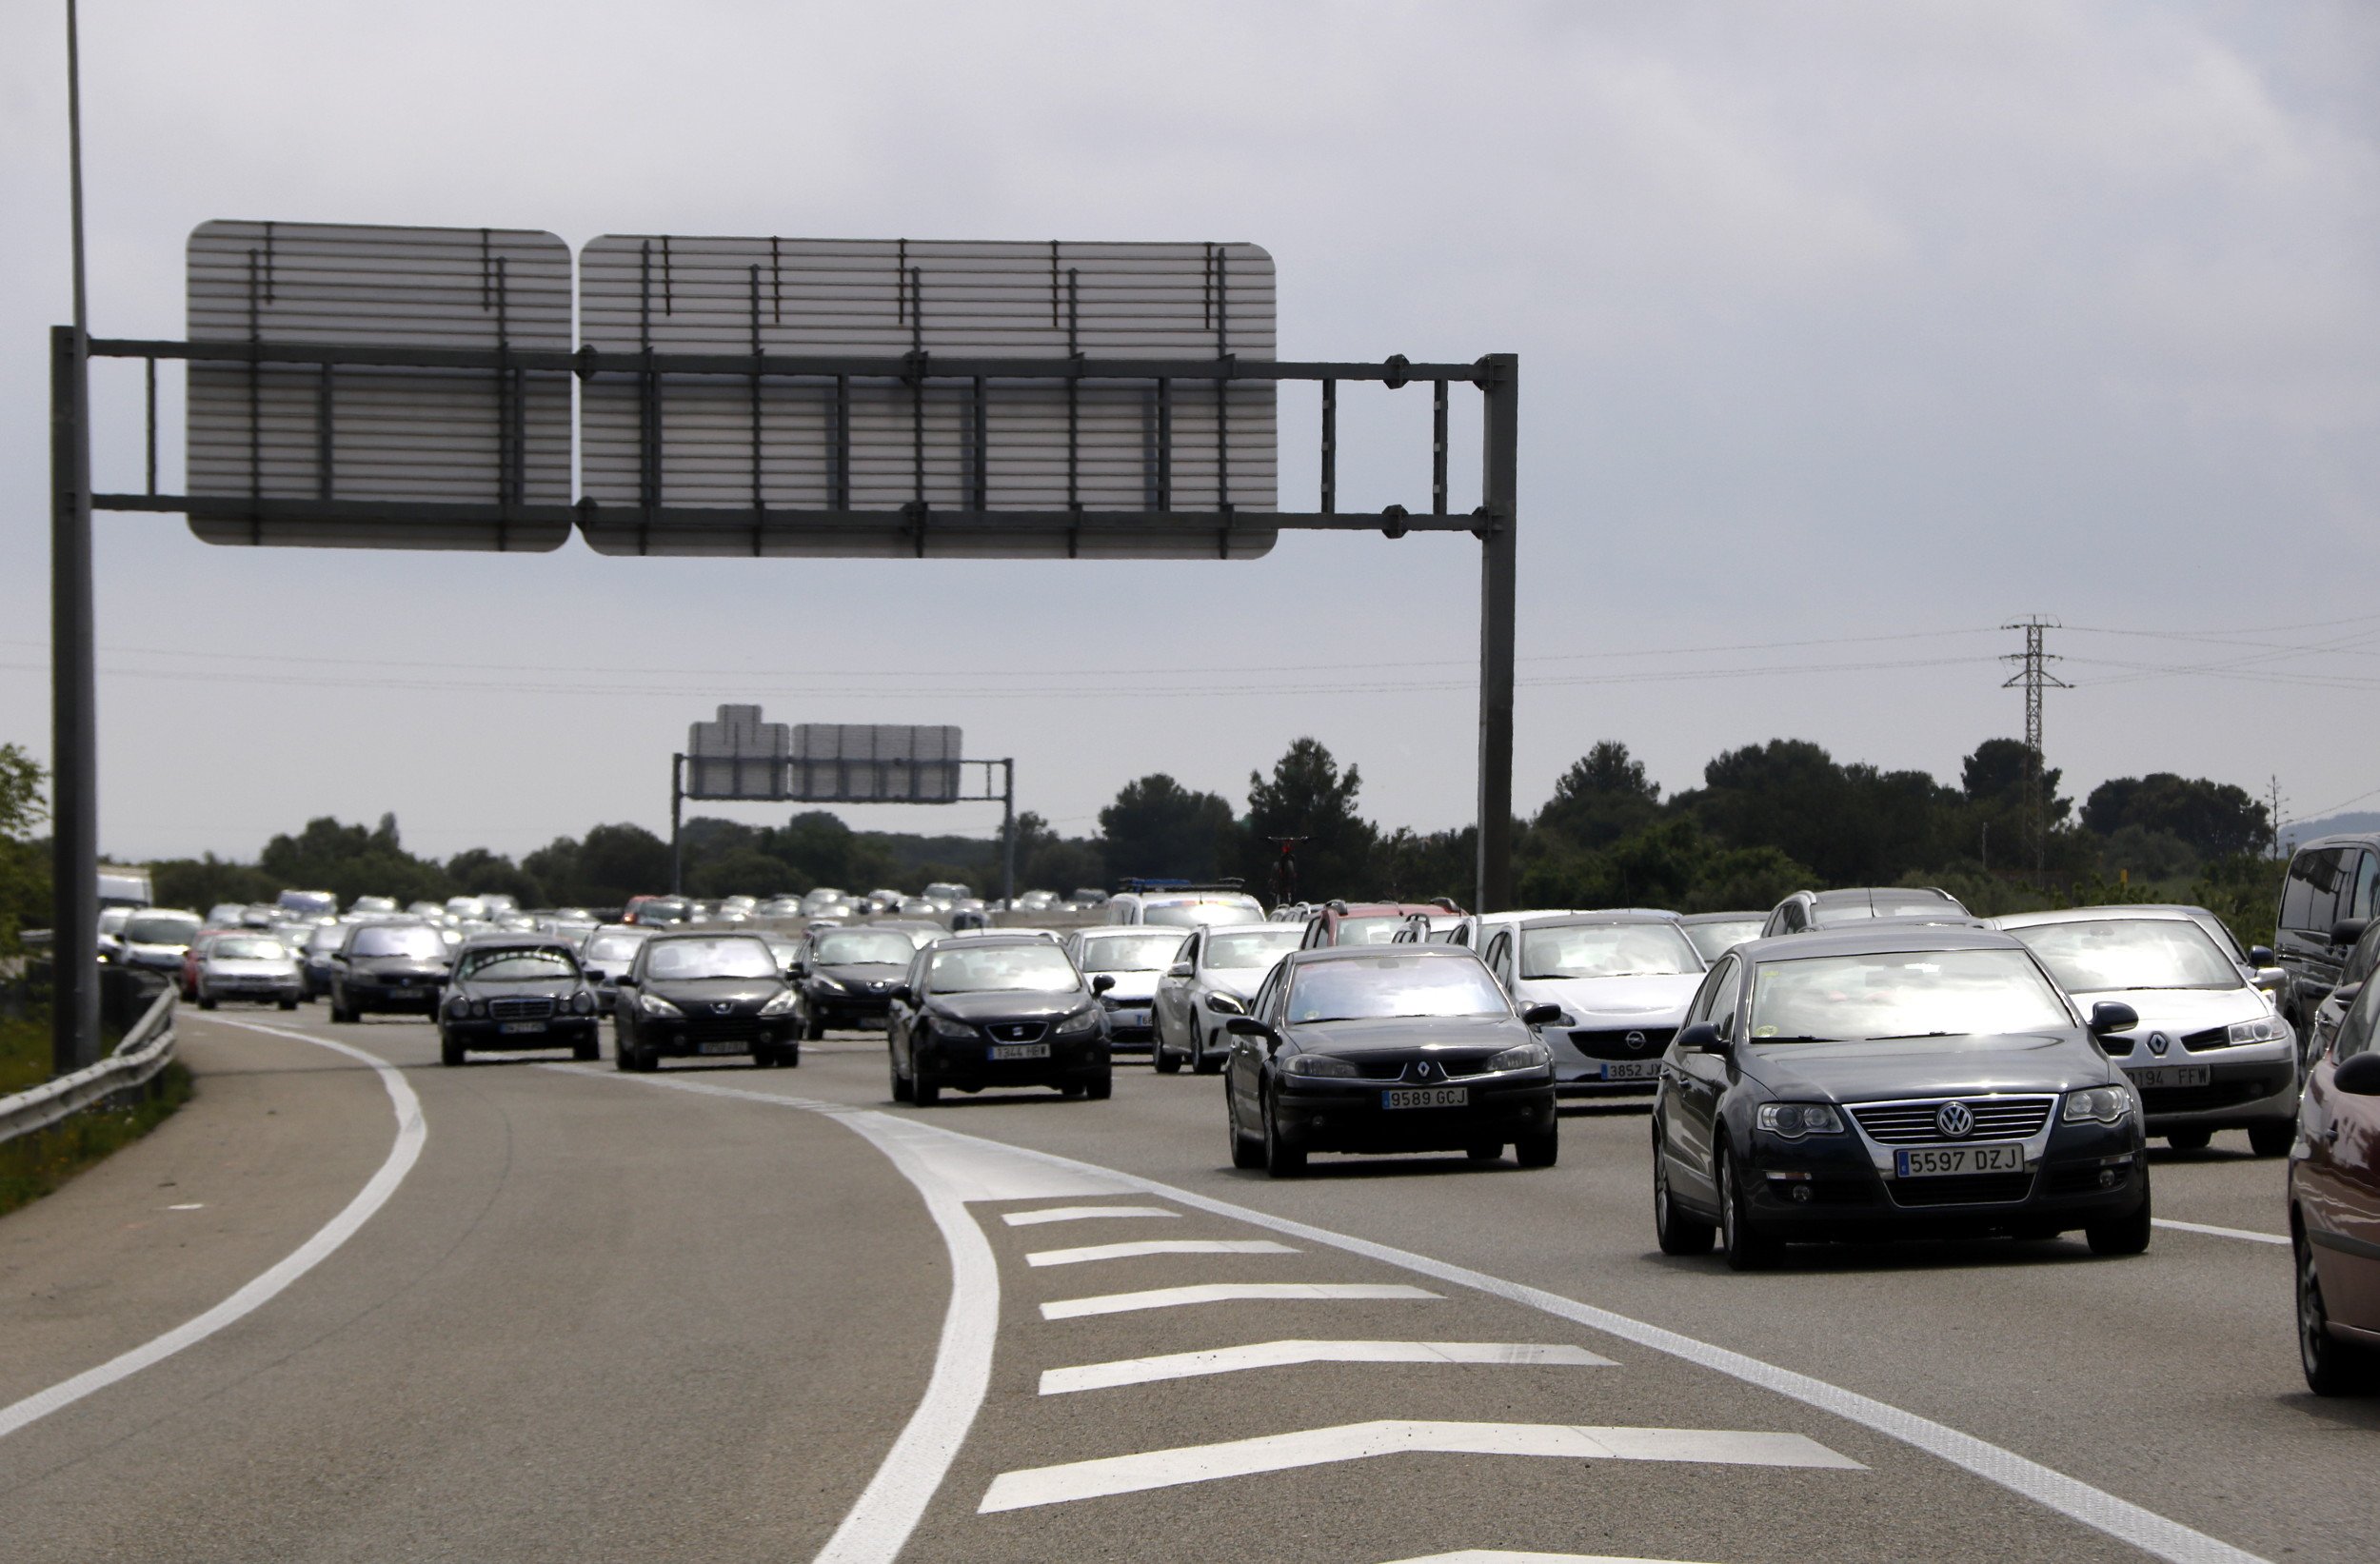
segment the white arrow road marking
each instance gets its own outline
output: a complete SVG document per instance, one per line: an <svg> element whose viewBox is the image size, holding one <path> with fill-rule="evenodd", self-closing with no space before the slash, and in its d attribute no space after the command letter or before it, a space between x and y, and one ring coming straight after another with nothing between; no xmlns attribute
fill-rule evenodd
<svg viewBox="0 0 2380 1564"><path fill-rule="evenodd" d="M1144 1240L1028 1253L1027 1265L1037 1268L1161 1255L1218 1254L1248 1255L1299 1253L1294 1247L1272 1240L1257 1239L1249 1240Z"/></svg>
<svg viewBox="0 0 2380 1564"><path fill-rule="evenodd" d="M979 1513L994 1513L1260 1474L1411 1453L1713 1463L1865 1471L1865 1467L1799 1434L1419 1420L1378 1420L1211 1444L1121 1455L1003 1474L995 1479L979 1507Z"/></svg>
<svg viewBox="0 0 2380 1564"><path fill-rule="evenodd" d="M1405 1284L1216 1283L1192 1285L1055 1301L1040 1305L1043 1318L1050 1320L1232 1300L1271 1300L1302 1301L1354 1299L1441 1299L1441 1295Z"/></svg>
<svg viewBox="0 0 2380 1564"><path fill-rule="evenodd" d="M1181 1213L1160 1207L1144 1206L1066 1206L1003 1214L1003 1220L1008 1226L1017 1227L1065 1221L1104 1218L1178 1218Z"/></svg>
<svg viewBox="0 0 2380 1564"><path fill-rule="evenodd" d="M1572 1345L1509 1343L1286 1339L1231 1347L1045 1370L1040 1379L1040 1394L1046 1396L1251 1370L1311 1363L1398 1363L1515 1366L1616 1366L1612 1360Z"/></svg>
<svg viewBox="0 0 2380 1564"><path fill-rule="evenodd" d="M1467 1550L1396 1561L1390 1564L1676 1564L1680 1562L1629 1557L1496 1550Z"/></svg>
<svg viewBox="0 0 2380 1564"><path fill-rule="evenodd" d="M2153 1226L2203 1235L2287 1247L2291 1245L2291 1240L2288 1236L2165 1218L2152 1218Z"/></svg>

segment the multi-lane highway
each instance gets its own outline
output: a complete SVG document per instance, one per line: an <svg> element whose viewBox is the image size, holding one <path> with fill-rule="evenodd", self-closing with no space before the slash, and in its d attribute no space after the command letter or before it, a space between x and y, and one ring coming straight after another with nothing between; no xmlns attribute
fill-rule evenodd
<svg viewBox="0 0 2380 1564"><path fill-rule="evenodd" d="M891 1105L882 1040L852 1033L808 1047L798 1071L672 1066L651 1077L533 1057L445 1070L429 1026L395 1020L335 1027L314 1015L185 1017L181 1032L200 1095L159 1132L0 1225L0 1525L10 1561L127 1559L1399 1560L1515 1554L1686 1561L2372 1557L2370 1453L2380 1407L2307 1396L2295 1361L2278 1164L2231 1147L2153 1165L2160 1231L2146 1257L2102 1260L2073 1239L1804 1251L1764 1275L1655 1251L1643 1113L1567 1115L1557 1169L1324 1158L1297 1181L1231 1171L1215 1079L1121 1068L1112 1101L988 1094L924 1112Z"/></svg>

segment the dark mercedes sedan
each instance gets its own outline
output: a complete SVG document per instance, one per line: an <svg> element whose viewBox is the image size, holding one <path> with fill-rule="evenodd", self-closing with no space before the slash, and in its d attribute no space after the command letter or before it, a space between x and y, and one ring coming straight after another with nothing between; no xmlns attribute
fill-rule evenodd
<svg viewBox="0 0 2380 1564"><path fill-rule="evenodd" d="M1702 983L1664 1058L1653 1114L1654 1199L1659 1247L1673 1255L1707 1252L1716 1235L1736 1270L1770 1263L1783 1243L1914 1236L2050 1237L2080 1228L2096 1254L2138 1254L2152 1235L2149 1178L2139 1099L2097 1039L2137 1026L2138 1015L2119 1000L2097 1003L2086 1021L2025 945L1998 931L1876 921L1855 928L1750 940L1724 954Z"/></svg>
<svg viewBox="0 0 2380 1564"><path fill-rule="evenodd" d="M1531 1033L1558 1015L1550 1004L1518 1015L1478 956L1454 946L1406 945L1316 947L1290 953L1272 970L1244 1015L1224 1022L1233 1041L1224 1068L1227 1126L1234 1166L1287 1177L1301 1172L1311 1152L1386 1153L1462 1150L1477 1161L1495 1161L1510 1143L1523 1167L1554 1166L1558 1147L1552 1055Z"/></svg>
<svg viewBox="0 0 2380 1564"><path fill-rule="evenodd" d="M917 947L902 931L862 927L813 928L799 954L797 986L803 1037L819 1041L829 1027L881 1026L886 1023L893 993L914 959Z"/></svg>
<svg viewBox="0 0 2380 1564"><path fill-rule="evenodd" d="M797 996L767 944L755 934L666 933L654 935L642 944L629 970L615 980L618 994L614 1008L615 1061L622 1070L655 1071L663 1058L750 1055L755 1066L798 1065Z"/></svg>
<svg viewBox="0 0 2380 1564"><path fill-rule="evenodd" d="M1044 937L983 934L938 940L920 949L893 996L888 1027L891 1088L895 1099L931 1107L945 1087L973 1094L987 1087L1038 1086L1057 1088L1071 1098L1107 1099L1112 1091L1112 1059L1104 1015L1098 999L1114 981L1104 975L1087 980L1061 947Z"/></svg>
<svg viewBox="0 0 2380 1564"><path fill-rule="evenodd" d="M345 941L330 959L329 1003L332 1021L352 1023L367 1011L435 1013L450 966L448 947L437 929L425 924L367 923L349 926Z"/></svg>
<svg viewBox="0 0 2380 1564"><path fill-rule="evenodd" d="M506 1051L568 1047L581 1061L599 1058L598 1009L595 993L580 968L571 943L543 936L494 935L471 940L458 952L439 1017L442 1062L449 1067L463 1065L468 1051Z"/></svg>

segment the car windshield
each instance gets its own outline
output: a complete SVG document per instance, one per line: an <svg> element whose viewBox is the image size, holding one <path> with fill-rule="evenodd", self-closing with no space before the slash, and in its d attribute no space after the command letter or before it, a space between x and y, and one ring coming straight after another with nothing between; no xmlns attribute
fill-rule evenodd
<svg viewBox="0 0 2380 1564"><path fill-rule="evenodd" d="M289 952L280 940L267 939L232 937L223 937L210 941L208 955L217 959L277 960L288 960Z"/></svg>
<svg viewBox="0 0 2380 1564"><path fill-rule="evenodd" d="M1299 947L1303 930L1298 925L1290 924L1263 930L1213 936L1207 941L1204 960L1209 968L1240 970L1266 968L1287 952Z"/></svg>
<svg viewBox="0 0 2380 1564"><path fill-rule="evenodd" d="M2038 966L2023 951L2004 948L1886 953L1764 961L1754 970L1749 1039L1755 1043L1855 1040L2040 1032L2073 1027L2073 1017Z"/></svg>
<svg viewBox="0 0 2380 1564"><path fill-rule="evenodd" d="M2196 923L2186 919L2094 919L2033 925L2010 931L2033 950L2061 984L2071 993L2139 989L2233 989L2244 985L2237 968Z"/></svg>
<svg viewBox="0 0 2380 1564"><path fill-rule="evenodd" d="M402 927L367 927L356 931L348 947L349 954L360 957L406 957L421 959L443 959L447 948L437 931L424 926Z"/></svg>
<svg viewBox="0 0 2380 1564"><path fill-rule="evenodd" d="M1404 925L1405 920L1402 916L1385 915L1371 915L1343 918L1339 921L1337 942L1341 945L1383 945L1393 942L1397 932Z"/></svg>
<svg viewBox="0 0 2380 1564"><path fill-rule="evenodd" d="M595 936L588 940L585 958L589 960L621 961L631 960L644 940L639 936L614 934Z"/></svg>
<svg viewBox="0 0 2380 1564"><path fill-rule="evenodd" d="M942 994L997 991L1053 993L1078 988L1081 980L1071 960L1055 945L1038 941L1028 944L1005 944L937 951L932 959L929 984L935 992Z"/></svg>
<svg viewBox="0 0 2380 1564"><path fill-rule="evenodd" d="M1690 940L1675 924L1650 922L1574 925L1523 930L1520 936L1520 976L1525 980L1580 979L1689 974L1703 971L1703 963Z"/></svg>
<svg viewBox="0 0 2380 1564"><path fill-rule="evenodd" d="M577 978L578 968L566 951L557 948L505 948L465 953L459 963L458 976L483 981L565 980Z"/></svg>
<svg viewBox="0 0 2380 1564"><path fill-rule="evenodd" d="M819 937L814 947L816 960L821 965L905 964L914 957L916 947L907 936L898 931L857 929L838 931Z"/></svg>
<svg viewBox="0 0 2380 1564"><path fill-rule="evenodd" d="M318 926L307 936L306 946L309 952L326 952L336 949L346 938L347 926L339 924L327 924Z"/></svg>
<svg viewBox="0 0 2380 1564"><path fill-rule="evenodd" d="M1081 942L1081 969L1087 973L1160 971L1171 966L1187 938L1177 931L1086 938Z"/></svg>
<svg viewBox="0 0 2380 1564"><path fill-rule="evenodd" d="M1510 1007L1485 967L1471 958L1438 955L1383 955L1352 960L1312 962L1299 969L1291 986L1286 1012L1292 1025L1357 1020L1511 1015Z"/></svg>
<svg viewBox="0 0 2380 1564"><path fill-rule="evenodd" d="M1758 937L1766 921L1758 917L1747 920L1716 921L1683 925L1683 932L1707 962L1716 961L1718 957L1735 945Z"/></svg>
<svg viewBox="0 0 2380 1564"><path fill-rule="evenodd" d="M1254 921L1262 918L1261 908L1251 898L1240 898L1226 901L1183 900L1143 903L1142 923L1186 928Z"/></svg>
<svg viewBox="0 0 2380 1564"><path fill-rule="evenodd" d="M202 925L194 915L172 913L142 913L128 920L121 937L129 943L172 945L188 945Z"/></svg>
<svg viewBox="0 0 2380 1564"><path fill-rule="evenodd" d="M728 936L717 938L656 940L646 947L645 973L648 979L675 981L704 979L755 979L779 977L781 968L764 941L756 938Z"/></svg>

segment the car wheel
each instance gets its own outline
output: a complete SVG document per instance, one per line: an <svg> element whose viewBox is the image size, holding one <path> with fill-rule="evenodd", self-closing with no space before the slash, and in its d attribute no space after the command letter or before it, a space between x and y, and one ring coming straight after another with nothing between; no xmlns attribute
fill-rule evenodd
<svg viewBox="0 0 2380 1564"><path fill-rule="evenodd" d="M466 1051L461 1041L450 1035L441 1033L441 1063L447 1067L457 1067L466 1064Z"/></svg>
<svg viewBox="0 0 2380 1564"><path fill-rule="evenodd" d="M2152 1204L2146 1192L2134 1212L2125 1217L2085 1226L2085 1236L2092 1254L2104 1256L2132 1256L2143 1253L2149 1246L2152 1231Z"/></svg>
<svg viewBox="0 0 2380 1564"><path fill-rule="evenodd" d="M776 1061L776 1050L774 1044L755 1043L751 1049L750 1059L753 1068L763 1070L771 1069Z"/></svg>
<svg viewBox="0 0 2380 1564"><path fill-rule="evenodd" d="M2204 1150L2211 1143L2211 1131L2205 1128L2187 1128L2168 1132L2165 1137L2170 1147L2176 1152L2192 1153Z"/></svg>
<svg viewBox="0 0 2380 1564"><path fill-rule="evenodd" d="M892 1099L896 1103L906 1102L912 1100L912 1092L908 1081L901 1073L897 1060L890 1058L888 1049L889 1090Z"/></svg>
<svg viewBox="0 0 2380 1564"><path fill-rule="evenodd" d="M1263 1157L1265 1169L1275 1179L1300 1176L1307 1167L1307 1153L1303 1147L1291 1144L1280 1132L1269 1095L1262 1104Z"/></svg>
<svg viewBox="0 0 2380 1564"><path fill-rule="evenodd" d="M814 1041L823 1040L825 1030L823 1019L813 1015L805 1019L802 1034L803 1040Z"/></svg>
<svg viewBox="0 0 2380 1564"><path fill-rule="evenodd" d="M1558 1159L1558 1131L1549 1130L1543 1133L1524 1137L1515 1142L1517 1162L1524 1169L1542 1169L1554 1167Z"/></svg>
<svg viewBox="0 0 2380 1564"><path fill-rule="evenodd" d="M1265 1149L1261 1140L1243 1135L1240 1129L1233 1099L1226 1091L1226 1116L1232 1165L1237 1169L1253 1171L1266 1166Z"/></svg>
<svg viewBox="0 0 2380 1564"><path fill-rule="evenodd" d="M2248 1132L2251 1148L2255 1155L2262 1158L2287 1156L2294 1143L2296 1129L2293 1119L2250 1125Z"/></svg>
<svg viewBox="0 0 2380 1564"><path fill-rule="evenodd" d="M1675 1202L1670 1186L1665 1156L1656 1138L1654 1150L1654 1201L1657 1242L1662 1254L1674 1256L1696 1256L1710 1252L1716 1233L1712 1225L1688 1217Z"/></svg>
<svg viewBox="0 0 2380 1564"><path fill-rule="evenodd" d="M218 1001L215 997L202 989L197 1000L198 1008L205 1011L212 1011L218 1007Z"/></svg>
<svg viewBox="0 0 2380 1564"><path fill-rule="evenodd" d="M590 1031L584 1039L573 1045L573 1058L579 1061L595 1061L601 1058L600 1039L596 1034Z"/></svg>
<svg viewBox="0 0 2380 1564"><path fill-rule="evenodd" d="M1748 1199L1736 1178L1733 1158L1722 1149L1717 1158L1718 1187L1721 1219L1718 1239L1729 1268L1740 1272L1766 1268L1776 1260L1778 1246L1774 1238L1761 1231L1746 1210Z"/></svg>
<svg viewBox="0 0 2380 1564"><path fill-rule="evenodd" d="M934 1079L922 1060L913 1059L911 1088L911 1099L918 1107L931 1107L940 1103L941 1084Z"/></svg>
<svg viewBox="0 0 2380 1564"><path fill-rule="evenodd" d="M1084 1083L1084 1096L1091 1100L1107 1100L1112 1097L1113 1079L1111 1071Z"/></svg>
<svg viewBox="0 0 2380 1564"><path fill-rule="evenodd" d="M622 1072L628 1072L635 1068L633 1051L615 1028L613 1058L616 1069Z"/></svg>
<svg viewBox="0 0 2380 1564"><path fill-rule="evenodd" d="M2309 1388L2317 1395L2329 1396L2364 1394L2380 1385L2380 1361L2366 1348L2331 1336L2312 1248L2300 1230L2292 1234L2295 1265L2296 1306L2301 1365Z"/></svg>
<svg viewBox="0 0 2380 1564"><path fill-rule="evenodd" d="M801 1049L798 1042L782 1046L779 1055L779 1062L782 1067L798 1068L801 1061Z"/></svg>
<svg viewBox="0 0 2380 1564"><path fill-rule="evenodd" d="M658 1050L640 1046L634 1052L634 1067L640 1073L656 1073L660 1070L661 1059Z"/></svg>
<svg viewBox="0 0 2380 1564"><path fill-rule="evenodd" d="M1152 1042L1152 1066L1157 1073L1175 1074L1180 1070L1182 1060L1168 1050L1160 1039Z"/></svg>
<svg viewBox="0 0 2380 1564"><path fill-rule="evenodd" d="M1505 1148L1501 1142L1479 1142L1465 1148L1465 1154L1468 1159L1476 1163L1493 1163L1500 1160Z"/></svg>
<svg viewBox="0 0 2380 1564"><path fill-rule="evenodd" d="M335 988L330 991L330 1020L335 1023L353 1023L357 1019L357 1013L347 1005L342 993Z"/></svg>
<svg viewBox="0 0 2380 1564"><path fill-rule="evenodd" d="M1193 1052L1191 1058L1191 1065L1195 1074L1211 1075L1220 1073L1223 1067L1225 1056L1220 1053L1209 1053L1202 1045L1202 1041L1194 1025L1192 1033Z"/></svg>
<svg viewBox="0 0 2380 1564"><path fill-rule="evenodd" d="M285 1012L294 1012L298 1007L300 1001L297 998L285 996L278 1000L278 1008Z"/></svg>

